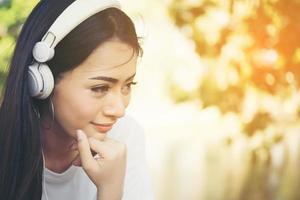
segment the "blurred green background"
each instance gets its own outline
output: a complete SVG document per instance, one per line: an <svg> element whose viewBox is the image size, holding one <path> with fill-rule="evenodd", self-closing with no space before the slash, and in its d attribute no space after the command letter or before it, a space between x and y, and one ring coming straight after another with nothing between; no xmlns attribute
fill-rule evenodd
<svg viewBox="0 0 300 200"><path fill-rule="evenodd" d="M300 0L294 0L139 0L121 0L124 9L134 21L145 52L143 58L139 61L138 82L128 112L136 118L145 128L147 143L147 156L153 182L156 200L300 200L300 192L297 188L300 184L299 164L300 136L300 95L299 91L300 71ZM24 20L38 0L0 0L0 84L3 85L9 60L16 38Z"/></svg>

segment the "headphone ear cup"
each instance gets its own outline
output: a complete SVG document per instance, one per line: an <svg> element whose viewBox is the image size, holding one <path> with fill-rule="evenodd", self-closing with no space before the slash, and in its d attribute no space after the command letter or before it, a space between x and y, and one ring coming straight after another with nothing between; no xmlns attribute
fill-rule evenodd
<svg viewBox="0 0 300 200"><path fill-rule="evenodd" d="M54 86L54 78L52 73L48 65L47 65L43 63L41 64L40 65L39 70L43 78L44 82L44 90L42 94L40 96L41 99L45 99L50 95L53 90Z"/></svg>
<svg viewBox="0 0 300 200"><path fill-rule="evenodd" d="M29 66L29 91L31 96L40 99L46 99L51 93L54 87L54 80L53 75L50 69L47 64L41 63L34 63L33 65Z"/></svg>
<svg viewBox="0 0 300 200"><path fill-rule="evenodd" d="M29 92L32 97L37 97L39 94L43 89L44 85L43 80L40 73L39 72L38 68L39 64L37 63L35 63L31 65L30 64L28 74L29 88Z"/></svg>
<svg viewBox="0 0 300 200"><path fill-rule="evenodd" d="M53 48L49 47L47 43L43 41L41 41L36 43L32 51L33 56L35 60L41 63L46 63L44 62L48 61L54 57L54 54L55 52Z"/></svg>

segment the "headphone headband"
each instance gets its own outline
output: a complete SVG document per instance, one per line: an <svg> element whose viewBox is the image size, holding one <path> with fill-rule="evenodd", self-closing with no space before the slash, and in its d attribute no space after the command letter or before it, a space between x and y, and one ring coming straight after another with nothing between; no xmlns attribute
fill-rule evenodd
<svg viewBox="0 0 300 200"><path fill-rule="evenodd" d="M118 0L76 0L71 4L62 12L51 26L43 37L41 41L36 43L32 51L33 56L35 60L31 66L29 66L29 91L32 97L40 99L44 99L48 97L51 93L53 89L54 85L54 81L52 73L49 67L44 63L51 59L54 55L54 49L59 42L70 32L78 25L85 20L91 16L99 12L108 8L116 8L121 9L121 6Z"/></svg>
<svg viewBox="0 0 300 200"><path fill-rule="evenodd" d="M76 0L71 5L67 7L55 21L44 36L42 40L48 43L49 47L53 48L72 30L79 24L91 16L105 9L113 7L121 9L120 3L116 0Z"/></svg>
<svg viewBox="0 0 300 200"><path fill-rule="evenodd" d="M33 50L33 55L35 59L39 62L45 62L51 59L54 55L54 49L59 42L70 32L78 25L85 20L91 16L105 9L114 7L120 9L122 8L118 0L76 0L63 11L51 26L43 37L41 41L36 44Z"/></svg>

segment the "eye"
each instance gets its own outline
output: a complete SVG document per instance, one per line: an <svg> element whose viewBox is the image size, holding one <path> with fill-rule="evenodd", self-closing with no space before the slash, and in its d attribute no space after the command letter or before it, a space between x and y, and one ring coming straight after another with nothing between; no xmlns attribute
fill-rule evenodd
<svg viewBox="0 0 300 200"><path fill-rule="evenodd" d="M91 91L98 94L104 94L109 91L110 87L107 85L97 85L99 86L95 86L91 88Z"/></svg>
<svg viewBox="0 0 300 200"><path fill-rule="evenodd" d="M136 82L129 82L131 83L127 83L122 89L122 93L126 95L130 93L131 91L132 85L136 85L138 83Z"/></svg>

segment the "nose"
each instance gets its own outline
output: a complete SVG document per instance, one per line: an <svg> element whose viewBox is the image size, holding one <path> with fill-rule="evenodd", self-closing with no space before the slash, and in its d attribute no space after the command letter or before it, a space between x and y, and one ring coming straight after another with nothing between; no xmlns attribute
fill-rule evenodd
<svg viewBox="0 0 300 200"><path fill-rule="evenodd" d="M124 116L126 107L127 106L126 101L123 96L123 95L120 94L112 96L109 100L108 98L107 104L103 106L103 114L107 116L118 118Z"/></svg>

